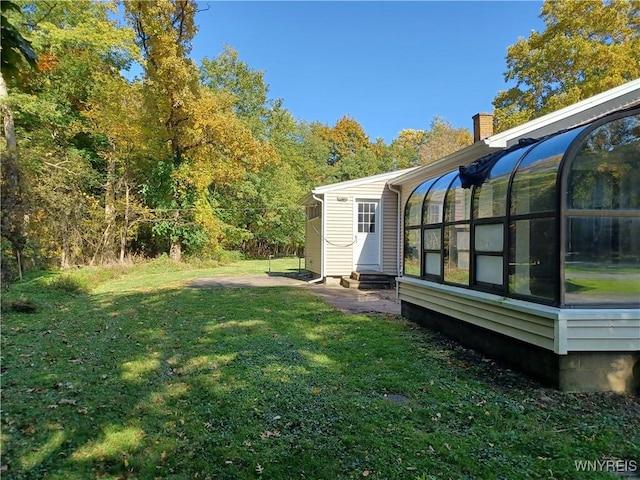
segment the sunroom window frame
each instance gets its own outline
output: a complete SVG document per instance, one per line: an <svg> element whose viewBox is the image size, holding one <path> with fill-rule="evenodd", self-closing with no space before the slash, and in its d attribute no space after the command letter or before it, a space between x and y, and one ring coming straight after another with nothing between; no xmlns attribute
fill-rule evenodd
<svg viewBox="0 0 640 480"><path fill-rule="evenodd" d="M604 309L619 308L638 308L638 303L628 302L566 302L566 267L565 262L567 251L566 247L568 234L567 229L568 219L584 217L617 218L624 217L638 218L639 213L632 210L594 209L567 209L566 204L569 177L572 165L584 140L596 130L602 126L630 116L640 115L640 106L634 106L611 114L590 123L576 137L567 149L560 165L558 182L559 188L558 200L559 224L559 238L558 255L559 269L558 290L559 300L558 305L562 308L572 309L579 308L600 308Z"/></svg>
<svg viewBox="0 0 640 480"><path fill-rule="evenodd" d="M404 227L405 237L408 232L418 231L419 275L403 273L408 276L447 285L500 295L508 298L563 308L638 308L638 303L616 302L567 302L566 267L568 225L571 218L640 218L640 212L633 210L567 208L566 204L569 175L579 149L586 138L603 125L631 116L640 115L640 105L631 108L607 115L597 120L556 132L522 148L520 156L513 164L506 183L506 193L504 215L479 217L475 215L478 185L472 187L468 219L447 221L447 198L458 176L456 169L425 180L416 187L409 198L422 186L430 182L422 200L419 224ZM469 281L465 284L445 280L446 229L456 225L469 225ZM502 229L502 251L481 251L476 249L477 230L485 225L500 225ZM502 259L502 284L478 280L478 262L481 257L497 257ZM444 191L441 220L437 223L429 223L425 218L435 186L447 175L451 175L450 181L442 185ZM548 263L538 273L525 267L517 271L518 262L532 262L535 254ZM425 234L436 229L440 240L440 249L427 249ZM438 254L440 269L438 274L427 273L427 254ZM514 186L519 179L525 182L518 191L523 195L520 213L516 213L514 203ZM550 197L535 196L535 181L543 178L545 182L540 184L554 191L540 192ZM528 281L520 292L515 291L510 273L518 280ZM497 263L489 266L487 279L497 279ZM552 243L549 250L537 243L542 234ZM536 290L535 285L546 282L555 282L551 288ZM488 232L489 246L498 236L497 232ZM547 168L549 176L537 177L543 168ZM515 227L526 229L514 235ZM545 160L553 161L555 165L549 164L545 167ZM529 222L521 228L518 222ZM500 175L506 178L507 174L504 169ZM523 176L525 171L531 183ZM565 143L547 144L548 141ZM536 226L530 222L543 222ZM562 135L566 140L558 140Z"/></svg>
<svg viewBox="0 0 640 480"><path fill-rule="evenodd" d="M430 186L423 200L422 209L421 252L421 278L427 280L439 283L444 284L444 237L445 204L447 195L452 184L457 177L454 171L448 171L435 179ZM444 190L442 209L441 221L437 223L425 223L425 207L428 208L427 201L433 189L440 181L450 174L452 177ZM435 249L426 249L424 243L425 230L440 229L440 249L436 251ZM440 270L439 274L431 274L426 272L426 257L427 253L438 253Z"/></svg>

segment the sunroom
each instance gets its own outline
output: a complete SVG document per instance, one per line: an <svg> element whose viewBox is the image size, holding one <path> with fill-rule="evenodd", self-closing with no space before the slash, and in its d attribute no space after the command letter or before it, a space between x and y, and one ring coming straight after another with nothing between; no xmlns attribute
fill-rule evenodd
<svg viewBox="0 0 640 480"><path fill-rule="evenodd" d="M602 390L637 391L640 383L640 107L612 113L590 123L533 139L521 139L517 144L482 157L471 164L425 180L409 195L404 212L404 273L397 283L404 316L442 331L478 349L504 359L563 390Z"/></svg>

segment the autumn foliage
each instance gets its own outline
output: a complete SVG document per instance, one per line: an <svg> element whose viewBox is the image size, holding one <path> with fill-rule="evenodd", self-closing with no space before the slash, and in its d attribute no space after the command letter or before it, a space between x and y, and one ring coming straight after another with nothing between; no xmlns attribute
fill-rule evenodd
<svg viewBox="0 0 640 480"><path fill-rule="evenodd" d="M357 120L346 113L332 125L296 119L284 108L285 99L271 99L263 72L252 69L231 46L198 64L190 57L191 43L197 34L198 2L191 0L104 2L77 0L73 2L2 1L2 114L5 126L2 153L2 269L11 279L24 269L118 262L167 253L178 261L183 255L217 257L226 249L238 250L249 256L301 254L304 237L304 216L298 200L314 186L430 163L471 143L471 133L437 116L425 130L402 130L390 144L369 137ZM506 128L640 76L638 1L603 2L545 1L541 15L547 28L508 48L506 79L517 85L495 97L496 119L499 128Z"/></svg>

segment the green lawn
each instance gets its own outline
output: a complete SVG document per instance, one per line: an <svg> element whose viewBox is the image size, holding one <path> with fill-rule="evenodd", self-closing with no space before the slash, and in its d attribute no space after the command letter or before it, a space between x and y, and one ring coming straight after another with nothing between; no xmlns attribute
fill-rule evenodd
<svg viewBox="0 0 640 480"><path fill-rule="evenodd" d="M187 279L202 275L264 272L267 263L255 261L198 270L174 267L163 261L115 273L77 272L70 276L40 275L3 294L2 345L2 478L48 479L332 479L617 478L610 474L576 472L575 460L640 460L640 402L637 397L609 394L566 394L548 390L471 351L392 316L344 315L301 288L226 289L206 290L182 288ZM12 302L37 308L34 314L9 311ZM296 258L274 266L274 270L298 269Z"/></svg>

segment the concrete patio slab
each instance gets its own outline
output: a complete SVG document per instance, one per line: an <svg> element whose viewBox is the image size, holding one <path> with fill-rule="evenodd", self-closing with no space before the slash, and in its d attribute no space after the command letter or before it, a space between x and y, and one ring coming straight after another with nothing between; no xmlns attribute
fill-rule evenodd
<svg viewBox="0 0 640 480"><path fill-rule="evenodd" d="M276 275L246 275L244 276L220 276L199 278L191 282L187 287L194 288L249 288L272 287L293 287L306 288L324 301L345 313L379 313L400 315L400 305L397 299L395 290L366 290L348 289L343 287L321 284L310 284L309 282L288 276Z"/></svg>

